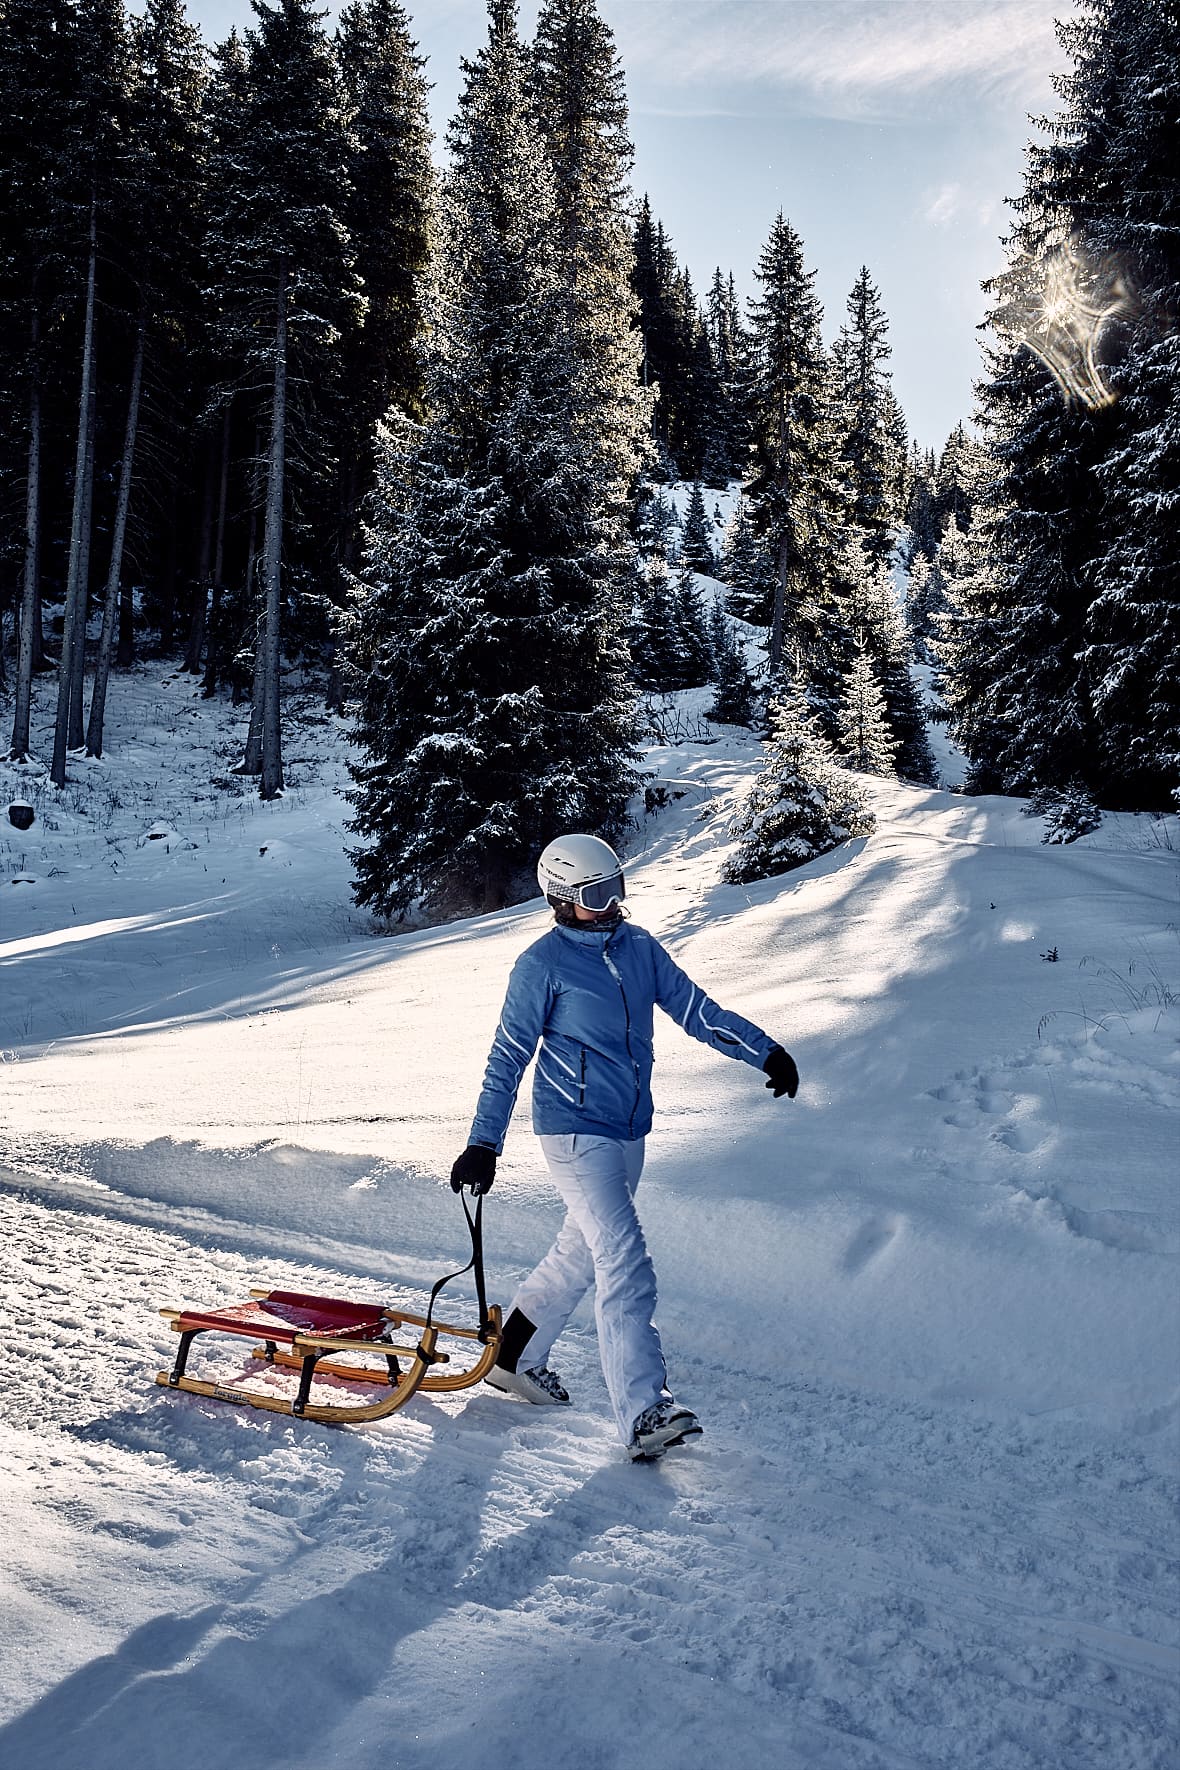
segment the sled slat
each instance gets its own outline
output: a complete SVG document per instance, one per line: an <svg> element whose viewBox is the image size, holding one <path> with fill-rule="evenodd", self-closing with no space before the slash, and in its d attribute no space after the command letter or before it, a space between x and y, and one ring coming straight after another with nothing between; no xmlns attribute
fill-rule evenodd
<svg viewBox="0 0 1180 1770"><path fill-rule="evenodd" d="M156 1376L157 1385L182 1390L205 1397L326 1424L363 1423L379 1419L399 1410L419 1388L430 1366L436 1331L429 1327L423 1331L421 1347L409 1368L402 1373L396 1387L390 1387L380 1400L369 1403L323 1403L310 1400L298 1413L292 1398L252 1390L236 1385L215 1383L161 1370Z"/></svg>
<svg viewBox="0 0 1180 1770"><path fill-rule="evenodd" d="M424 1393L453 1392L480 1383L494 1364L499 1351L501 1311L498 1305L489 1310L490 1330L480 1358L469 1368L423 1378L420 1387ZM317 1373L354 1381L385 1385L389 1382L388 1372L373 1365L363 1366L325 1360L318 1366ZM302 1361L294 1352L277 1349L272 1354L263 1345L252 1348L251 1357L287 1368L298 1368ZM450 1362L448 1355L435 1351L434 1358L437 1363ZM478 1330L462 1330L462 1338L478 1338ZM438 1334L456 1331L437 1325ZM385 1351L382 1344L364 1350Z"/></svg>

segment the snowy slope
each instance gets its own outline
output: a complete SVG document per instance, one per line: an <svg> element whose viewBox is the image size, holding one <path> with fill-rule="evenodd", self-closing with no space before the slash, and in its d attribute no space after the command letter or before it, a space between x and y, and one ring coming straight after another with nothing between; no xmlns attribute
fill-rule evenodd
<svg viewBox="0 0 1180 1770"><path fill-rule="evenodd" d="M157 1303L229 1300L259 1281L412 1298L465 1256L462 1218L443 1176L464 1138L510 960L545 924L539 906L379 941L348 902L339 735L329 722L299 729L292 792L270 808L235 793L225 710L198 700L188 680L145 674L119 708L133 738L59 799L34 772L0 778L39 806L33 832L0 837L0 1282L11 1350L0 1413L5 1552L0 1630L0 1762L29 1767L303 1770L711 1763L833 1770L894 1766L1135 1770L1176 1765L1177 1214L1174 1117L1180 1079L1176 828L1122 817L1070 849L1044 848L1017 804L877 784L878 835L776 882L719 886L726 809L754 767L756 747L735 737L652 752L649 767L681 796L636 835L629 873L633 911L711 992L776 1033L798 1057L805 1084L792 1105L667 1025L658 1032L657 1124L642 1190L673 1383L706 1420L704 1442L649 1469L624 1463L612 1438L590 1320L576 1320L560 1363L577 1405L554 1419L483 1391L429 1400L367 1430L331 1431L156 1390L150 1379L170 1352ZM505 1301L560 1217L522 1112L487 1209L491 1287Z"/></svg>

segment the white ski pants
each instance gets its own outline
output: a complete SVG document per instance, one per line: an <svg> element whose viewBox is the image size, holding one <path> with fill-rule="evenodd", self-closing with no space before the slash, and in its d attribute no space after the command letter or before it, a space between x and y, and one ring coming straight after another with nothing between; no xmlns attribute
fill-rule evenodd
<svg viewBox="0 0 1180 1770"><path fill-rule="evenodd" d="M552 1247L519 1290L511 1306L536 1326L517 1363L521 1370L546 1365L553 1345L591 1284L595 1292L595 1311L603 1372L620 1436L626 1445L638 1414L669 1396L660 1339L653 1321L657 1283L633 1201L644 1160L644 1142L580 1135L541 1135L541 1147L566 1208L566 1218Z"/></svg>

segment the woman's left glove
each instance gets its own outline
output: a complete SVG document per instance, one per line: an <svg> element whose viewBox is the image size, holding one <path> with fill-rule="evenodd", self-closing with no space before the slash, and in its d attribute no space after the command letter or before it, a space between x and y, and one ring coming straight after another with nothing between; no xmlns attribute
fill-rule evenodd
<svg viewBox="0 0 1180 1770"><path fill-rule="evenodd" d="M452 1167L450 1181L453 1190L459 1194L466 1186L476 1197L490 1190L494 1180L497 1158L496 1151L486 1145L472 1144L465 1149Z"/></svg>
<svg viewBox="0 0 1180 1770"><path fill-rule="evenodd" d="M776 1100L785 1093L793 1100L799 1085L799 1073L794 1060L782 1047L774 1045L761 1067L768 1078L766 1087L772 1090Z"/></svg>

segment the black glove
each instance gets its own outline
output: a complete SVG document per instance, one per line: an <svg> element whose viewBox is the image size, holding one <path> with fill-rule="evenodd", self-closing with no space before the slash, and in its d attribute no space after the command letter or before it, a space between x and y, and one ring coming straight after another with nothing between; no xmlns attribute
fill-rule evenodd
<svg viewBox="0 0 1180 1770"><path fill-rule="evenodd" d="M764 1073L769 1077L765 1087L772 1090L775 1099L785 1094L794 1099L799 1085L799 1073L794 1060L782 1047L775 1045L769 1053L762 1066Z"/></svg>
<svg viewBox="0 0 1180 1770"><path fill-rule="evenodd" d="M465 1186L476 1196L481 1195L490 1190L494 1180L497 1158L496 1151L490 1147L479 1144L472 1144L465 1149L452 1167L450 1181L453 1190L459 1194Z"/></svg>

